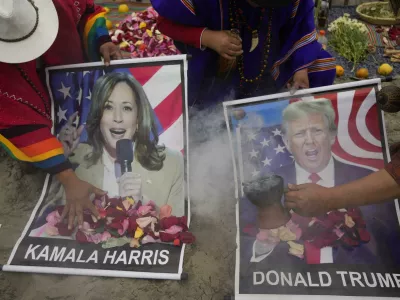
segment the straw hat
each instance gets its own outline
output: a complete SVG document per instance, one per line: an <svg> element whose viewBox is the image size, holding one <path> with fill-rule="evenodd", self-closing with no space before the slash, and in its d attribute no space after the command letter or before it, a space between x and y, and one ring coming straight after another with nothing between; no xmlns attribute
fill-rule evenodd
<svg viewBox="0 0 400 300"><path fill-rule="evenodd" d="M13 63L20 63L33 60L41 56L53 43L57 35L59 26L57 13L52 0L0 0L0 62Z"/></svg>

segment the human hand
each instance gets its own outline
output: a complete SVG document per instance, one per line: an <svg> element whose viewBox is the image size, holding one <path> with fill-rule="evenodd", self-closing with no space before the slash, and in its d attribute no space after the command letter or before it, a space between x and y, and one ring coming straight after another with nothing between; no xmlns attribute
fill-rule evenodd
<svg viewBox="0 0 400 300"><path fill-rule="evenodd" d="M130 172L126 172L118 179L119 189L119 193L120 197L133 197L133 199L137 201L142 200L142 184L141 175Z"/></svg>
<svg viewBox="0 0 400 300"><path fill-rule="evenodd" d="M68 157L72 154L79 144L80 138L81 135L84 129L84 125L80 125L77 129L73 124L78 115L78 112L76 112L70 116L67 122L60 131L58 139L59 139L63 146L65 156Z"/></svg>
<svg viewBox="0 0 400 300"><path fill-rule="evenodd" d="M99 51L102 56L104 60L104 64L107 66L111 65L110 64L110 60L112 59L116 60L118 59L122 59L122 55L119 47L112 42L109 42L102 44L99 49Z"/></svg>
<svg viewBox="0 0 400 300"><path fill-rule="evenodd" d="M70 230L74 227L75 218L77 218L79 226L83 225L83 211L88 208L95 217L99 218L99 214L97 210L91 201L89 197L93 194L99 197L103 196L107 193L86 182L79 179L73 171L70 169L57 174L58 179L63 185L65 190L67 202L65 206L61 216L62 221L68 214L68 229Z"/></svg>
<svg viewBox="0 0 400 300"><path fill-rule="evenodd" d="M242 42L239 36L234 35L229 31L214 31L206 29L203 33L202 40L202 45L214 50L221 56L226 59L230 60L234 60L235 58L243 53L242 46Z"/></svg>
<svg viewBox="0 0 400 300"><path fill-rule="evenodd" d="M294 74L292 83L288 83L287 88L290 89L291 93L292 94L293 94L299 89L305 89L309 88L309 84L308 69L303 69L299 71L298 71Z"/></svg>
<svg viewBox="0 0 400 300"><path fill-rule="evenodd" d="M285 205L288 209L292 209L298 214L303 216L310 217L319 216L328 212L332 210L330 206L329 195L329 189L315 184L308 184L296 185L288 184L289 191L285 195Z"/></svg>

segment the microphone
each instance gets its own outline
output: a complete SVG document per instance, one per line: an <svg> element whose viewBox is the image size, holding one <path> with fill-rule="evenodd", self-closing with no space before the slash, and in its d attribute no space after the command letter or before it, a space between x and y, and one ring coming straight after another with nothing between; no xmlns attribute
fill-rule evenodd
<svg viewBox="0 0 400 300"><path fill-rule="evenodd" d="M117 160L121 166L121 174L123 174L127 172L132 172L132 167L131 165L133 161L133 142L129 139L120 139L122 140L118 140L116 144L116 148Z"/></svg>

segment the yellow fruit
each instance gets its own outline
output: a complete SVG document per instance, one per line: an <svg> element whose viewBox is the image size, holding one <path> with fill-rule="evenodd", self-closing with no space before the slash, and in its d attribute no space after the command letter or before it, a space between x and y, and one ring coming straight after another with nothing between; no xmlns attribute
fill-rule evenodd
<svg viewBox="0 0 400 300"><path fill-rule="evenodd" d="M384 63L386 64L382 64L378 69L378 72L380 75L387 76L391 74L393 70L393 67L388 64Z"/></svg>
<svg viewBox="0 0 400 300"><path fill-rule="evenodd" d="M118 10L120 13L125 13L129 11L129 9L128 5L124 4L120 4L122 5L119 5Z"/></svg>
<svg viewBox="0 0 400 300"><path fill-rule="evenodd" d="M104 7L104 11L105 10L107 14L108 12L109 14L110 10L108 7Z"/></svg>
<svg viewBox="0 0 400 300"><path fill-rule="evenodd" d="M106 26L108 30L111 30L113 27L113 23L109 20L107 18L106 22Z"/></svg>
<svg viewBox="0 0 400 300"><path fill-rule="evenodd" d="M357 70L356 75L357 78L365 79L368 78L369 74L368 69L364 68L360 68L362 69Z"/></svg>
<svg viewBox="0 0 400 300"><path fill-rule="evenodd" d="M343 76L345 71L344 72L344 68L341 66L337 65L336 68L336 75L339 77Z"/></svg>

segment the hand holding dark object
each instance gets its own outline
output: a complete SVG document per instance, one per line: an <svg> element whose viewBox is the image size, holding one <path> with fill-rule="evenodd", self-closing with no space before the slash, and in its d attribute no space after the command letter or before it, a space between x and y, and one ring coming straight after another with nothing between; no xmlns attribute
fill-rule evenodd
<svg viewBox="0 0 400 300"><path fill-rule="evenodd" d="M100 53L104 59L104 64L107 66L111 65L110 64L111 59L117 60L123 58L119 47L112 42L107 42L100 46L100 50L99 48Z"/></svg>
<svg viewBox="0 0 400 300"><path fill-rule="evenodd" d="M299 89L305 89L309 88L309 84L308 69L305 69L298 71L294 74L292 83L288 83L287 88L290 89L292 94L293 94Z"/></svg>
<svg viewBox="0 0 400 300"><path fill-rule="evenodd" d="M209 48L214 50L221 56L226 59L230 60L234 60L235 58L243 53L242 46L242 41L238 36L233 34L229 31L212 31L207 29L203 32L202 41L202 45Z"/></svg>
<svg viewBox="0 0 400 300"><path fill-rule="evenodd" d="M63 184L65 190L67 202L61 216L62 221L68 214L68 229L72 229L74 225L75 217L77 217L78 222L79 226L83 224L83 211L88 208L94 216L98 218L100 217L98 212L90 199L90 195L94 194L99 197L103 196L107 193L86 182L79 179L73 171L70 169L60 173L56 175L58 180Z"/></svg>
<svg viewBox="0 0 400 300"><path fill-rule="evenodd" d="M75 120L78 116L78 112L76 112L70 116L67 123L66 124L61 130L58 138L62 144L63 145L64 153L65 156L68 157L72 154L79 144L80 138L81 135L84 129L84 125L80 125L77 129L73 124Z"/></svg>
<svg viewBox="0 0 400 300"><path fill-rule="evenodd" d="M330 206L329 195L329 189L315 184L309 184L295 185L289 184L288 187L289 188L285 195L285 206L289 209L294 210L297 214L308 217L318 216L326 213L332 210Z"/></svg>

